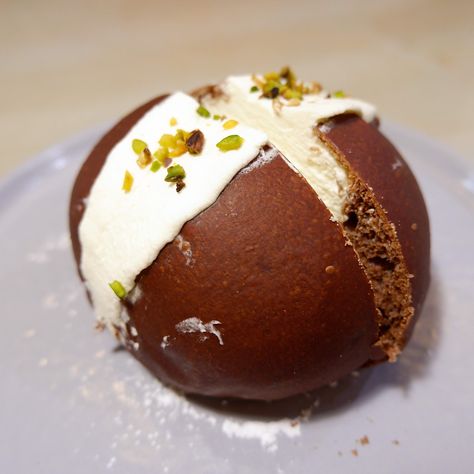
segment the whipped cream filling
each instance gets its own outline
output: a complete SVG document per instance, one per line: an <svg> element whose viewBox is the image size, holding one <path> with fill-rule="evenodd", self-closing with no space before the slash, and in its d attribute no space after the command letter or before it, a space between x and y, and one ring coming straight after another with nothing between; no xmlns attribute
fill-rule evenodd
<svg viewBox="0 0 474 474"><path fill-rule="evenodd" d="M111 329L115 326L123 329L125 322L121 316L121 302L108 284L118 280L129 294L134 289L136 276L155 260L161 249L178 235L183 225L212 204L235 175L258 155L260 149L268 140L267 135L263 132L240 123L231 130L225 130L221 121L201 117L196 112L199 103L189 95L179 92L172 95L148 111L113 148L95 181L88 198L85 212L79 227L79 237L82 249L81 260L81 271L90 294L98 319ZM206 138L203 149L199 155L185 154L173 160L173 165L180 164L186 172L185 187L178 193L174 184L165 181L166 171L164 166L154 174L149 168L141 169L136 162L137 158L131 147L133 139L140 139L147 143L152 153L157 148L160 137L165 133L174 134L177 128L189 131L200 129ZM223 152L215 146L222 138L235 134L245 139L240 149ZM133 187L127 193L122 190L125 170L133 176ZM170 118L176 118L177 126L170 126Z"/></svg>
<svg viewBox="0 0 474 474"><path fill-rule="evenodd" d="M259 155L254 167L269 157L258 152L268 141L282 152L288 164L304 177L330 211L335 221L343 222L346 218L343 211L349 187L349 178L344 168L314 133L314 126L338 114L353 112L370 122L375 116L375 108L365 102L350 98L327 98L327 92L305 96L298 106L284 106L276 111L271 100L250 92L253 82L250 76L231 76L220 85L224 95L216 97L206 96L201 100L210 111L240 121L232 130L224 130L222 122L202 117L195 112L199 105L194 98L181 92L175 93L148 111L111 150L91 190L84 215L79 226L79 237L82 249L81 270L99 320L112 330L116 327L123 329L127 320L126 312L121 311L121 303L108 284L118 280L130 296L136 295L135 281L140 272L152 264L163 247L177 237L183 225L212 204L236 174ZM177 127L188 131L199 129L204 133L205 143L200 155L185 154L173 160L173 165L180 164L186 171L185 186L178 194L175 185L164 180L167 172L164 167L154 174L149 168L141 169L136 162L137 158L131 147L133 139L139 139L147 143L152 152L157 148L160 137L166 133L174 135ZM245 138L241 148L224 153L215 146L224 137L235 134ZM127 194L122 188L125 170L133 176L133 186ZM176 127L170 124L171 117L177 120Z"/></svg>
<svg viewBox="0 0 474 474"><path fill-rule="evenodd" d="M284 106L275 110L271 99L260 98L260 92L249 92L254 83L251 76L229 76L220 86L223 94L216 97L206 96L203 100L204 105L213 112L234 118L249 126L261 129L267 134L269 140L286 158L309 183L329 210L336 221L343 222L348 218L343 213L349 187L349 179L345 169L332 154L325 145L320 142L314 132L314 127L326 120L337 115L350 112L355 113L367 121L374 120L376 111L373 106L363 101L347 97L341 98L327 97L327 92L322 90L319 94L305 95L299 106Z"/></svg>

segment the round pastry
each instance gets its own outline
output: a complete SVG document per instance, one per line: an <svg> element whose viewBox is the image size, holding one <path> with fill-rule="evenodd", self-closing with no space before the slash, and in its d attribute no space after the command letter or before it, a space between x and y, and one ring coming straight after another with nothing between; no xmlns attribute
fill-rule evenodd
<svg viewBox="0 0 474 474"><path fill-rule="evenodd" d="M206 395L269 400L283 398L326 385L363 366L396 359L407 342L424 300L429 282L430 235L426 207L413 174L392 144L380 133L374 107L341 92L329 93L318 84L299 81L287 67L279 73L230 77L219 84L185 94L180 92L154 99L126 116L99 141L85 162L75 182L70 205L70 227L75 258L97 316L98 328L108 327L128 350L162 381L184 391Z"/></svg>

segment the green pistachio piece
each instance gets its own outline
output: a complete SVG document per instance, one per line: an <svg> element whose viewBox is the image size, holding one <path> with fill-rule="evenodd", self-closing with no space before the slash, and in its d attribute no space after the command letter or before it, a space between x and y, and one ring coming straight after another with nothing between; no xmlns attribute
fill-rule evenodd
<svg viewBox="0 0 474 474"><path fill-rule="evenodd" d="M163 147L169 148L173 148L176 146L177 140L176 136L169 134L163 134L159 140L159 144Z"/></svg>
<svg viewBox="0 0 474 474"><path fill-rule="evenodd" d="M157 160L156 160L151 164L150 171L151 171L155 173L161 168L161 163Z"/></svg>
<svg viewBox="0 0 474 474"><path fill-rule="evenodd" d="M244 142L244 140L241 136L237 135L229 135L216 144L217 147L223 152L231 151L232 150L236 150L240 148Z"/></svg>
<svg viewBox="0 0 474 474"><path fill-rule="evenodd" d="M169 149L165 147L161 147L155 151L153 155L162 165L169 156Z"/></svg>
<svg viewBox="0 0 474 474"><path fill-rule="evenodd" d="M185 178L186 174L184 168L180 165L174 165L167 168L167 174L165 178L165 181L170 182L176 182Z"/></svg>
<svg viewBox="0 0 474 474"><path fill-rule="evenodd" d="M117 280L112 281L114 282L109 283L110 288L112 289L118 298L123 299L126 297L127 293L125 289L121 283Z"/></svg>
<svg viewBox="0 0 474 474"><path fill-rule="evenodd" d="M132 148L134 152L138 155L139 155L143 152L146 147L147 149L147 144L143 141L139 139L133 139L132 144Z"/></svg>
<svg viewBox="0 0 474 474"><path fill-rule="evenodd" d="M209 111L204 107L201 105L197 108L196 112L199 113L197 114L205 118L209 118L211 115Z"/></svg>

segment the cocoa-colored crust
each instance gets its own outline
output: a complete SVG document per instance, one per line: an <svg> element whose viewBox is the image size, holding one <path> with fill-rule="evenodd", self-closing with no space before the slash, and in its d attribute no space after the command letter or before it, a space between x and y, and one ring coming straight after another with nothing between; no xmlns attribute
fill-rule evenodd
<svg viewBox="0 0 474 474"><path fill-rule="evenodd" d="M329 213L306 182L289 167L280 155L274 160L235 177L212 206L185 225L180 234L191 250L193 262L189 264L176 243L165 246L154 264L137 278L144 296L128 311L138 333L138 357L164 380L186 391L213 395L265 399L281 398L312 389L337 379L367 361L376 333L373 294L350 246L346 245L338 224L331 221ZM201 342L202 334L180 334L174 326L193 315L205 322L221 321L216 327L222 334L223 346L213 334ZM169 346L164 349L159 344L168 335ZM334 272L325 269L334 266Z"/></svg>
<svg viewBox="0 0 474 474"><path fill-rule="evenodd" d="M322 133L343 155L360 178L371 187L376 198L387 213L388 218L395 226L408 270L413 276L411 283L415 316L411 321L408 333L412 330L415 321L419 314L428 289L430 278L430 232L427 210L420 189L412 172L398 151L376 127L367 123L356 115L344 115L335 118L322 129Z"/></svg>

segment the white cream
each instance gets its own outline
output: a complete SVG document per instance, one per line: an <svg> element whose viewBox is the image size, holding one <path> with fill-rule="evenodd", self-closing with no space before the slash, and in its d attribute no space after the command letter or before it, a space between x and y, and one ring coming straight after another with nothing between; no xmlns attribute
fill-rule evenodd
<svg viewBox="0 0 474 474"><path fill-rule="evenodd" d="M346 171L314 134L314 125L338 114L353 112L370 122L375 116L375 108L364 102L349 98L327 98L325 93L305 96L300 105L293 107L285 106L276 112L270 99L259 99L260 94L249 92L253 83L250 76L229 77L221 86L225 95L216 98L206 97L203 103L212 111L240 121L232 130L225 130L221 122L199 116L196 111L199 104L191 97L182 93L175 93L148 111L113 148L95 181L87 200L85 213L79 227L79 236L82 248L81 267L98 319L112 329L114 325L122 328L129 317L109 286L110 282L118 279L133 300L140 297L140 289L135 287L136 276L154 261L163 247L178 236L183 225L212 204L235 175L258 155L253 166L260 166L276 154L259 155L260 147L269 141L286 157L288 165L294 167L311 185L337 221L345 221L343 209L349 185L349 181ZM177 127L189 131L200 128L205 137L205 144L201 154L192 156L187 153L173 160L173 164L181 164L186 171L185 188L178 194L174 185L163 181L167 171L163 168L156 173L139 167L131 147L132 140L137 138L146 142L153 152L158 146L158 139L165 133L175 134ZM240 149L224 153L215 146L221 139L233 133L242 136L245 141ZM181 238L178 243L189 267L194 263L192 251ZM132 174L134 181L131 191L126 193L121 189L126 169ZM177 126L172 127L169 122L172 117L177 118Z"/></svg>
<svg viewBox="0 0 474 474"><path fill-rule="evenodd" d="M212 204L238 171L258 155L260 149L268 140L264 132L240 124L231 130L225 130L221 122L199 116L196 111L199 104L191 97L182 93L175 93L148 111L113 148L95 181L89 196L85 213L79 227L79 236L82 248L81 267L98 319L112 329L113 325L123 327L120 302L109 286L110 281L118 280L129 293L134 288L137 275L154 261L163 247L178 235L183 225ZM140 168L136 163L136 156L131 147L132 140L136 138L146 141L152 152L158 147L158 141L163 133L175 133L177 127L188 131L200 129L205 137L205 145L200 155L191 155L187 153L173 160L173 164L181 164L186 171L185 188L177 194L175 185L165 182L166 171L163 167L156 173ZM233 133L245 138L241 149L223 152L215 146L221 139ZM126 193L121 189L126 169L132 174L134 181L131 191ZM177 118L177 126L172 128L169 123L171 117Z"/></svg>
<svg viewBox="0 0 474 474"><path fill-rule="evenodd" d="M353 111L367 121L373 120L375 116L375 107L365 102L350 98L328 98L325 91L315 95L305 95L299 106L284 106L276 112L271 99L260 98L260 93L253 93L249 90L254 84L250 76L230 76L221 85L224 95L216 98L208 97L204 99L204 105L210 108L213 112L234 118L248 125L265 131L270 141L302 175L315 190L319 197L331 212L335 220L342 222L346 219L343 211L349 185L347 173L337 160L317 138L313 130L318 123L336 115Z"/></svg>

